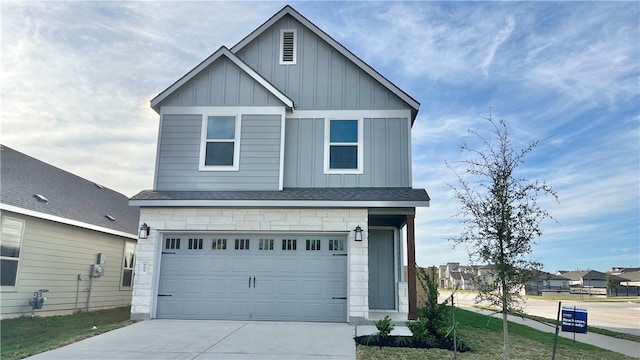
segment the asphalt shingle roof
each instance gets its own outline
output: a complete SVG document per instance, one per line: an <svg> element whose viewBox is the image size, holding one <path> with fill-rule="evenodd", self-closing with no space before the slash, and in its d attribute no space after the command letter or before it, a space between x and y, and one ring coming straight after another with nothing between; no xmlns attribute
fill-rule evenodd
<svg viewBox="0 0 640 360"><path fill-rule="evenodd" d="M3 205L8 205L23 209L85 223L135 235L137 231L139 219L139 208L128 206L128 199L125 195L101 186L95 183L2 145L0 153L0 182L1 186L0 201ZM49 202L44 202L35 198L36 193L44 196ZM116 221L108 220L107 215L112 216Z"/></svg>
<svg viewBox="0 0 640 360"><path fill-rule="evenodd" d="M423 202L427 203L430 199L428 195L424 189L402 188L286 188L281 191L159 191L145 190L133 196L130 200L252 200L257 201L261 200L284 201L373 201L394 201Z"/></svg>

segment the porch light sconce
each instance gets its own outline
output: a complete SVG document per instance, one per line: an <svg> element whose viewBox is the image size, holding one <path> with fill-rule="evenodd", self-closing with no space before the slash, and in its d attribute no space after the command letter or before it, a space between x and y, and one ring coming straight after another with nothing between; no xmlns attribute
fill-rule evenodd
<svg viewBox="0 0 640 360"><path fill-rule="evenodd" d="M139 238L142 239L147 239L150 231L150 227L145 223L144 223L140 226L139 231Z"/></svg>
<svg viewBox="0 0 640 360"><path fill-rule="evenodd" d="M355 234L355 241L361 241L363 240L362 236L362 232L363 232L362 228L358 225L354 230Z"/></svg>

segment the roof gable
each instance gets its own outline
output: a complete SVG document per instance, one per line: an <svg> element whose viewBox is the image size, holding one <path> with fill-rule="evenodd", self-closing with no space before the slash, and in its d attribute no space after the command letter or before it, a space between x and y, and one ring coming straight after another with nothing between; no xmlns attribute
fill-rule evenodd
<svg viewBox="0 0 640 360"><path fill-rule="evenodd" d="M279 100L288 108L293 108L294 104L292 100L279 90L230 51L224 45L215 52L170 86L161 93L151 100L151 106L156 112L160 113L160 104L179 89L186 84L219 59L223 57L228 59L237 66L247 75L266 89L271 94Z"/></svg>
<svg viewBox="0 0 640 360"><path fill-rule="evenodd" d="M0 201L0 208L10 211L110 233L122 236L136 238L139 216L139 208L128 206L128 198L122 194L9 148L3 145L0 157L2 170L0 174L2 183ZM109 216L116 220L110 220Z"/></svg>
<svg viewBox="0 0 640 360"><path fill-rule="evenodd" d="M381 84L388 90L410 106L412 109L412 123L414 121L420 106L419 102L398 87L379 73L334 39L291 7L289 4L230 49L233 53L237 53L268 29L284 17L288 15L295 19L323 40L374 79Z"/></svg>

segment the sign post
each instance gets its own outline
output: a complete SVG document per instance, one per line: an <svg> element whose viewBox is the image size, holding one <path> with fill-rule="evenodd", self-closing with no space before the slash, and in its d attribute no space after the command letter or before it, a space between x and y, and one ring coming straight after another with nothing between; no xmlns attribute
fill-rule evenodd
<svg viewBox="0 0 640 360"><path fill-rule="evenodd" d="M575 341L575 333L580 333L587 334L587 309L583 308L571 307L562 306L562 332L574 332L574 343Z"/></svg>

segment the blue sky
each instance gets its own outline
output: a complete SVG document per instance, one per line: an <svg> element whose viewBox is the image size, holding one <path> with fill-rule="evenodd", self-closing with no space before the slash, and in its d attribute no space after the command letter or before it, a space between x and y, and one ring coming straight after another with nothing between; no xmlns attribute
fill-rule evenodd
<svg viewBox="0 0 640 360"><path fill-rule="evenodd" d="M547 271L593 268L604 272L613 266L640 266L640 2L290 2L289 3L315 24L421 103L420 113L413 128L413 167L414 187L426 188L432 198L431 207L417 210L417 261L420 266L469 261L465 248L453 248L449 239L462 231L455 214L459 208L447 184L455 184L455 177L444 163L462 160L459 145L473 141L466 130L488 131L486 117L491 106L494 117L507 120L515 147L537 139L544 139L519 169L523 177L545 181L558 192L559 202L541 198L541 203L556 219L542 223L544 232L531 258L543 262ZM231 47L288 3L280 2L2 2L1 7L1 143L130 196L152 186L159 116L148 106L151 99L221 46Z"/></svg>

